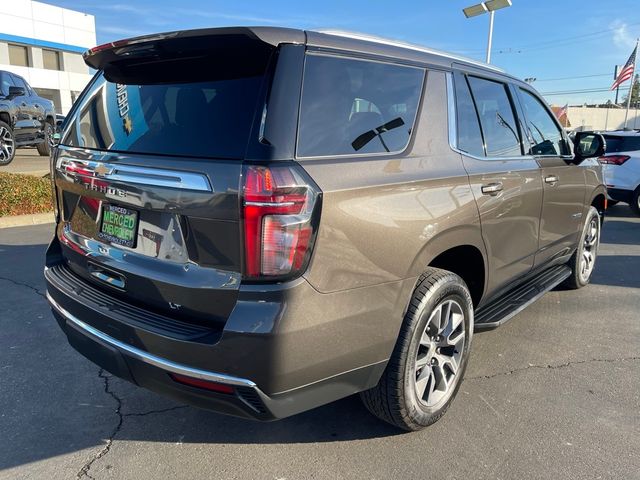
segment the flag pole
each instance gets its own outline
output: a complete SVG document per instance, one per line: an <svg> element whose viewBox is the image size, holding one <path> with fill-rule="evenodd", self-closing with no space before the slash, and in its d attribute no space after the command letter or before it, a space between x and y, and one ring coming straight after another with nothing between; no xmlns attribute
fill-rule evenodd
<svg viewBox="0 0 640 480"><path fill-rule="evenodd" d="M640 38L638 38L636 43L635 56L633 66L634 64L633 72L631 78L631 85L628 96L625 116L624 125L624 130L628 129L627 128L628 117L633 89L635 82L635 76L637 56L637 50L640 43Z"/></svg>

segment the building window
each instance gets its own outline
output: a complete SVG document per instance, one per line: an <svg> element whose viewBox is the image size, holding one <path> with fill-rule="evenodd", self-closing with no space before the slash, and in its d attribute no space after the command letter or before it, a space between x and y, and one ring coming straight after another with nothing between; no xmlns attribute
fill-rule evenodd
<svg viewBox="0 0 640 480"><path fill-rule="evenodd" d="M60 59L60 52L53 50L42 49L43 61L43 65L45 69L56 70L61 70Z"/></svg>
<svg viewBox="0 0 640 480"><path fill-rule="evenodd" d="M28 50L26 46L8 44L9 52L9 60L11 65L29 67L29 61Z"/></svg>

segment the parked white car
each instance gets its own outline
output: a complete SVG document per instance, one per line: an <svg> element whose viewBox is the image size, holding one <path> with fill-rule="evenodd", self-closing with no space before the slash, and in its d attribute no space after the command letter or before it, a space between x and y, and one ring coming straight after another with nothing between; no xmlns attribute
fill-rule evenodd
<svg viewBox="0 0 640 480"><path fill-rule="evenodd" d="M628 203L633 211L640 216L640 133L636 131L617 131L615 132L602 132L606 142L606 154L599 159L603 166L604 177L610 199L616 201Z"/></svg>

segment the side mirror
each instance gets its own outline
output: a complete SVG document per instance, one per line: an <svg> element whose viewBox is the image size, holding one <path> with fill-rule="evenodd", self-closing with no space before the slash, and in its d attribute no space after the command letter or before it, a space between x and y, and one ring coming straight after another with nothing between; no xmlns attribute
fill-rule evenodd
<svg viewBox="0 0 640 480"><path fill-rule="evenodd" d="M9 98L12 98L20 96L24 96L26 93L25 89L23 87L9 86L9 92L8 90L9 96L8 94Z"/></svg>
<svg viewBox="0 0 640 480"><path fill-rule="evenodd" d="M576 132L574 140L574 145L575 161L579 162L587 158L599 157L605 155L606 143L604 138L601 134L590 132Z"/></svg>

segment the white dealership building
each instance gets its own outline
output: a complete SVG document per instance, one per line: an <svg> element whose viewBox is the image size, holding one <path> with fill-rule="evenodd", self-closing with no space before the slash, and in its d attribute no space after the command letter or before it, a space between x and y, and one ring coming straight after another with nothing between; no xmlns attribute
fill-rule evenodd
<svg viewBox="0 0 640 480"><path fill-rule="evenodd" d="M82 53L96 44L95 18L91 15L30 0L0 0L0 69L18 74L25 78L38 94L53 101L58 113L66 114L79 94L91 78L90 70L83 62Z"/></svg>

